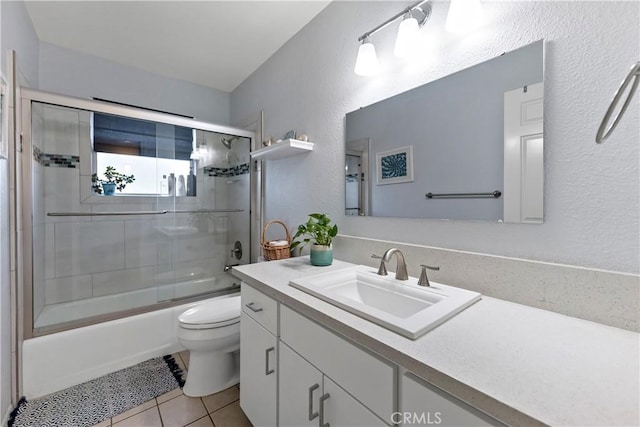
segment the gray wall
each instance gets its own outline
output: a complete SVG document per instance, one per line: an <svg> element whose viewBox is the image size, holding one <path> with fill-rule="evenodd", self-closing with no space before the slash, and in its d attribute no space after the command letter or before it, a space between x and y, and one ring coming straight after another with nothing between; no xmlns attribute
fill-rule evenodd
<svg viewBox="0 0 640 427"><path fill-rule="evenodd" d="M395 58L392 51L396 30L390 27L372 37L383 69L377 77L365 78L353 74L359 36L400 11L402 6L396 2L333 2L234 91L231 98L231 119L241 118L263 109L265 116L265 136L281 137L290 128L305 132L316 145L311 154L267 162L266 219L282 219L292 228L305 221L307 213L324 210L337 220L342 234L393 241L626 272L639 273L639 149L640 108L635 101L611 139L601 146L594 143L595 132L617 86L640 55L638 35L640 4L636 2L484 2L487 23L469 35L453 35L444 31L448 2L434 2L432 17L423 31L425 39L416 62L410 63ZM545 96L545 223L540 225L484 222L348 217L344 215L344 161L345 113L468 67L542 38L547 41Z"/></svg>
<svg viewBox="0 0 640 427"><path fill-rule="evenodd" d="M229 93L177 79L169 78L143 70L123 65L94 56L81 53L47 43L40 43L40 90L84 98L96 97L194 117L199 120L222 124L229 124Z"/></svg>
<svg viewBox="0 0 640 427"><path fill-rule="evenodd" d="M2 50L1 54L3 67L2 69L6 74L6 54L7 50L15 50L17 53L17 66L21 75L22 82L26 82L30 87L38 88L39 76L39 42L23 1L1 1L3 10L2 14L1 41Z"/></svg>

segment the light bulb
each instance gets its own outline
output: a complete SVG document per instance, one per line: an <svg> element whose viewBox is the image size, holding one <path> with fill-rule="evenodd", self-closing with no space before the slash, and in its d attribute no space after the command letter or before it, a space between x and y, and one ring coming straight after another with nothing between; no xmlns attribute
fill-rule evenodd
<svg viewBox="0 0 640 427"><path fill-rule="evenodd" d="M368 38L365 38L359 48L354 70L355 74L362 76L368 76L374 74L378 68L378 61L374 45L370 42Z"/></svg>
<svg viewBox="0 0 640 427"><path fill-rule="evenodd" d="M450 6L445 26L446 30L453 33L460 33L469 31L477 27L482 23L484 16L484 12L480 0L451 0Z"/></svg>
<svg viewBox="0 0 640 427"><path fill-rule="evenodd" d="M415 48L419 34L419 25L417 20L408 11L399 26L395 44L394 53L397 57L404 58L408 56Z"/></svg>

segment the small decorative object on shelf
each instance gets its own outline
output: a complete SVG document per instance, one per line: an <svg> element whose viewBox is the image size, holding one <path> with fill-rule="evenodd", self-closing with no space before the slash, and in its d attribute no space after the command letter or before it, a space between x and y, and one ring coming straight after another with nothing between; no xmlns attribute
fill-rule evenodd
<svg viewBox="0 0 640 427"><path fill-rule="evenodd" d="M285 259L290 258L290 252L291 238L288 230L286 226L282 221L277 220L273 220L265 224L262 231L261 244L263 251L263 255L266 261ZM266 233L269 227L275 223L280 225L284 228L285 234L285 239L266 241Z"/></svg>
<svg viewBox="0 0 640 427"><path fill-rule="evenodd" d="M300 141L307 142L308 140L308 135L303 133L297 136L296 139Z"/></svg>
<svg viewBox="0 0 640 427"><path fill-rule="evenodd" d="M121 192L127 185L135 181L134 175L127 175L116 171L115 167L111 166L107 166L103 176L106 177L101 180L95 172L92 176L92 187L94 192L98 194L113 195L116 189Z"/></svg>
<svg viewBox="0 0 640 427"><path fill-rule="evenodd" d="M290 131L286 132L282 139L283 140L292 139L296 139L296 131L294 130L288 130Z"/></svg>
<svg viewBox="0 0 640 427"><path fill-rule="evenodd" d="M338 231L337 225L331 225L331 221L327 214L319 213L311 213L306 224L299 225L296 233L293 238L294 241L291 245L292 252L298 246L301 250L305 243L314 242L310 250L310 260L312 265L317 266L327 266L331 265L333 260L332 239L337 235ZM308 236L299 241L294 240L302 236Z"/></svg>
<svg viewBox="0 0 640 427"><path fill-rule="evenodd" d="M270 137L270 138L266 140L262 143L264 147L268 147L276 143L276 142L273 137Z"/></svg>

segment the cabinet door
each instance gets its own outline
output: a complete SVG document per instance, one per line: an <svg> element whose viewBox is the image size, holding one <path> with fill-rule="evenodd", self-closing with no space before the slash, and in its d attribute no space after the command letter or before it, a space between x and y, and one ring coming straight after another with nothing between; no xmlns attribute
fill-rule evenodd
<svg viewBox="0 0 640 427"><path fill-rule="evenodd" d="M401 377L401 398L400 411L394 415L394 422L404 426L423 426L436 424L442 426L502 426L499 422L465 403L410 373L407 373Z"/></svg>
<svg viewBox="0 0 640 427"><path fill-rule="evenodd" d="M341 388L329 378L325 376L323 377L324 392L320 399L321 426L346 427L366 427L387 426L384 422L363 405Z"/></svg>
<svg viewBox="0 0 640 427"><path fill-rule="evenodd" d="M276 370L277 358L277 338L244 313L241 313L240 382L240 406L254 426L276 426L277 394L277 374Z"/></svg>
<svg viewBox="0 0 640 427"><path fill-rule="evenodd" d="M315 368L281 341L279 351L279 370L281 374L279 380L279 426L284 427L318 426L319 416L319 399L322 394L322 373Z"/></svg>

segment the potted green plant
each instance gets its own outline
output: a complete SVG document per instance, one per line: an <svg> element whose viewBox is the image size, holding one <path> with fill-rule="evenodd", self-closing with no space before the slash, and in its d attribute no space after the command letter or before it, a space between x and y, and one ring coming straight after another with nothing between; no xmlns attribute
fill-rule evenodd
<svg viewBox="0 0 640 427"><path fill-rule="evenodd" d="M317 266L326 266L331 265L333 260L332 239L337 235L338 231L337 225L331 225L331 220L326 214L318 213L311 213L308 221L304 224L299 225L296 233L293 237L293 242L291 245L292 252L296 247L302 248L306 243L314 242L310 249L310 260L312 265ZM299 241L295 239L306 236Z"/></svg>
<svg viewBox="0 0 640 427"><path fill-rule="evenodd" d="M111 195L115 194L115 190L121 191L129 184L135 181L134 175L128 175L118 172L114 166L107 166L104 174L104 178L99 178L95 172L92 176L92 185L94 192L98 194Z"/></svg>

